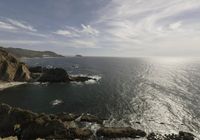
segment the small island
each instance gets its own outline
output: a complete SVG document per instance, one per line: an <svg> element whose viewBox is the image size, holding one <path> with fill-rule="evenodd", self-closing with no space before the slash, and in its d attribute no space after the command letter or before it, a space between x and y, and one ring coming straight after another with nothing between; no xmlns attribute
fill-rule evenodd
<svg viewBox="0 0 200 140"><path fill-rule="evenodd" d="M74 56L76 57L84 57L82 55L78 54L76 55Z"/></svg>

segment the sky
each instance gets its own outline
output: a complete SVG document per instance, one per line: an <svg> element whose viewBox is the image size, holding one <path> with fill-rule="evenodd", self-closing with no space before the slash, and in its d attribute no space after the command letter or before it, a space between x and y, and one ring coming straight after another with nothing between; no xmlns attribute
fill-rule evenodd
<svg viewBox="0 0 200 140"><path fill-rule="evenodd" d="M189 56L196 57L200 56L200 0L0 0L0 46L9 47L16 47L35 50L50 50L65 55L71 55L80 54L90 56L115 56L124 57L147 56Z"/></svg>

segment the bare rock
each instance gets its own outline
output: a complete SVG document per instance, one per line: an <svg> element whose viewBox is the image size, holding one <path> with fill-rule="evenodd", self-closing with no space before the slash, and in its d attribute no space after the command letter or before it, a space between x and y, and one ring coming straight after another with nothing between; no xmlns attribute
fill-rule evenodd
<svg viewBox="0 0 200 140"><path fill-rule="evenodd" d="M69 81L68 75L66 71L64 69L60 68L53 68L49 69L46 69L46 70L42 72L41 77L37 80L40 82L52 82L50 83L57 82L65 82Z"/></svg>
<svg viewBox="0 0 200 140"><path fill-rule="evenodd" d="M80 119L80 121L85 122L90 122L94 123L103 124L103 120L93 115L89 114L83 114Z"/></svg>
<svg viewBox="0 0 200 140"><path fill-rule="evenodd" d="M141 130L137 130L130 127L125 127L127 128L121 127L104 127L100 128L98 131L97 129L96 135L100 137L102 136L108 138L129 138L127 137L132 138L136 138L145 137L146 135L146 133L145 132Z"/></svg>

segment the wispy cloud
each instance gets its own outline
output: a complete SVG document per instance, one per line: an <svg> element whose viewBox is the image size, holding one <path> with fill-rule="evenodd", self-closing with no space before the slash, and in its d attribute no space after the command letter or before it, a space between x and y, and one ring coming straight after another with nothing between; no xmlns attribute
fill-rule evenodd
<svg viewBox="0 0 200 140"><path fill-rule="evenodd" d="M0 21L0 29L14 30L16 30L16 28L10 24L5 22Z"/></svg>
<svg viewBox="0 0 200 140"><path fill-rule="evenodd" d="M99 48L96 44L96 42L92 40L72 40L71 42L71 46L75 48Z"/></svg>
<svg viewBox="0 0 200 140"><path fill-rule="evenodd" d="M54 33L60 35L68 36L72 34L70 31L66 30L58 30Z"/></svg>
<svg viewBox="0 0 200 140"><path fill-rule="evenodd" d="M80 32L86 33L92 35L98 35L99 33L99 31L93 28L89 25L87 25L81 24L82 28L83 28Z"/></svg>
<svg viewBox="0 0 200 140"><path fill-rule="evenodd" d="M8 22L14 26L18 27L19 28L31 31L35 32L38 30L36 29L32 26L26 23L21 22L16 20L11 19L7 19Z"/></svg>
<svg viewBox="0 0 200 140"><path fill-rule="evenodd" d="M37 32L37 29L36 29L32 26L30 24L26 23L23 21L23 22L15 20L8 18L6 18L0 17L0 29L3 29L9 31L16 31L20 32L24 31L31 32Z"/></svg>
<svg viewBox="0 0 200 140"><path fill-rule="evenodd" d="M188 0L176 0L172 1L162 0L151 0L147 1L143 0L127 0L123 1L119 0L112 0L107 6L98 11L99 15L97 19L92 22L99 27L100 32L102 32L102 36L98 37L105 42L115 45L115 50L123 50L124 53L128 53L132 52L133 56L138 50L138 47L140 47L140 53L143 55L147 55L148 52L151 56L155 48L154 46L158 47L161 55L165 53L163 46L168 46L169 49L166 51L174 51L170 48L174 47L175 48L181 46L187 47L182 43L184 38L192 45L198 47L197 43L192 40L191 37L197 37L200 32L199 28L200 26L200 19L196 19L191 22L188 22L188 19L192 20L192 15L187 16L183 17L182 15L184 15L195 9L199 9L198 11L200 12L200 1L196 0L186 1ZM177 42L175 43L168 43L170 42ZM105 39L109 37L109 40Z"/></svg>
<svg viewBox="0 0 200 140"><path fill-rule="evenodd" d="M99 34L99 31L96 29L92 27L90 26L92 25L87 25L81 24L81 28L77 28L69 26L66 26L65 29L60 29L53 33L60 35L71 37L79 37L83 35L83 36L87 35L96 36Z"/></svg>

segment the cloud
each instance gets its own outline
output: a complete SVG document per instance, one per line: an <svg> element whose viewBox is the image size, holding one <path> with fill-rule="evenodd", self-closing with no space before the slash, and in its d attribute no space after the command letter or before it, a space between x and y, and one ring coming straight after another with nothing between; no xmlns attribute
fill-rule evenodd
<svg viewBox="0 0 200 140"><path fill-rule="evenodd" d="M17 29L13 26L11 24L0 21L0 29L14 30L15 30Z"/></svg>
<svg viewBox="0 0 200 140"><path fill-rule="evenodd" d="M97 36L99 33L100 32L96 29L92 27L90 26L92 25L87 25L81 24L81 28L77 28L69 26L66 26L66 29L60 29L55 32L52 32L56 34L65 36L70 37L79 37L87 35L93 36Z"/></svg>
<svg viewBox="0 0 200 140"><path fill-rule="evenodd" d="M200 32L199 28L200 26L200 19L198 19L194 16L191 15L185 16L182 15L188 15L185 13L190 13L195 10L200 12L200 1L196 0L186 1L188 0L176 0L172 1L162 0L151 0L147 1L143 0L127 0L123 1L119 0L112 0L109 4L97 12L99 17L93 21L93 25L97 26L101 34L98 38L107 46L105 47L114 46L113 50L123 50L123 52L128 53L132 52L133 56L139 49L142 56L143 55L151 55L154 50L154 46L158 47L160 51L160 54L165 54L165 51L162 51L163 46L168 46L168 51L173 53L173 47L179 49L185 49L180 47L181 46L187 47L182 43L184 38L192 45L197 47L200 45L200 41L198 46L196 41L192 40L191 37L197 37L200 39L198 36ZM107 42L109 46L104 43ZM191 19L194 18L194 20Z"/></svg>
<svg viewBox="0 0 200 140"><path fill-rule="evenodd" d="M66 53L70 47L78 51L85 48L89 48L92 50L95 48L102 48L97 51L91 51L93 53L101 55L107 54L112 55L129 56L140 55L144 56L151 55L163 55L173 53L175 49L177 53L188 49L187 45L194 52L200 51L200 21L199 17L200 7L200 0L175 0L171 1L167 0L123 0L110 0L110 1L97 8L93 12L90 8L85 9L83 4L82 9L76 9L76 16L68 16L66 19L64 12L65 10L59 7L59 17L52 17L52 23L47 26L46 22L40 22L40 25L36 26L31 25L21 20L17 21L12 19L2 20L0 19L0 29L3 30L16 31L20 34L22 31L26 35L31 34L38 37L38 41L44 35L45 39L41 42L35 42L35 45L40 45L53 46L66 48ZM43 18L47 21L49 21L48 16ZM85 13L92 13L92 16L89 16ZM38 30L33 27L40 27L41 30ZM85 14L81 13L84 8ZM88 1L93 5L93 1ZM15 43L23 43L19 41ZM72 12L69 7L69 12ZM71 5L76 4L72 2ZM97 3L103 3L103 1ZM42 25L44 29L43 31Z"/></svg>
<svg viewBox="0 0 200 140"><path fill-rule="evenodd" d="M20 38L22 39L7 39L3 40L3 39L0 40L0 44L8 46L9 44L9 46L18 45L16 46L22 45L29 46L36 45L40 46L47 45L61 47L69 48L82 49L86 49L91 48L89 49L99 48L96 44L96 40L88 39L72 39L65 41L67 40L61 40L50 38L41 38L40 40L32 38L33 39L26 39Z"/></svg>
<svg viewBox="0 0 200 140"><path fill-rule="evenodd" d="M96 41L88 40L72 40L71 42L71 46L73 46L75 48L98 48L95 42Z"/></svg>
<svg viewBox="0 0 200 140"><path fill-rule="evenodd" d="M87 25L81 24L81 25L83 29L79 32L87 33L93 35L98 35L99 33L99 31L93 28L89 25Z"/></svg>
<svg viewBox="0 0 200 140"><path fill-rule="evenodd" d="M72 34L70 31L66 30L58 30L54 33L60 35L68 36Z"/></svg>
<svg viewBox="0 0 200 140"><path fill-rule="evenodd" d="M173 23L169 25L169 28L173 30L175 30L181 27L182 23L183 22L179 21L174 23Z"/></svg>
<svg viewBox="0 0 200 140"><path fill-rule="evenodd" d="M27 30L34 32L35 32L38 30L36 29L30 25L29 24L23 23L19 21L11 19L7 19L8 22L14 26L17 26L15 27Z"/></svg>
<svg viewBox="0 0 200 140"><path fill-rule="evenodd" d="M35 32L38 30L36 29L32 26L26 23L19 22L19 21L8 18L6 18L0 17L0 29L3 29L9 31L21 32L25 31L30 32Z"/></svg>

